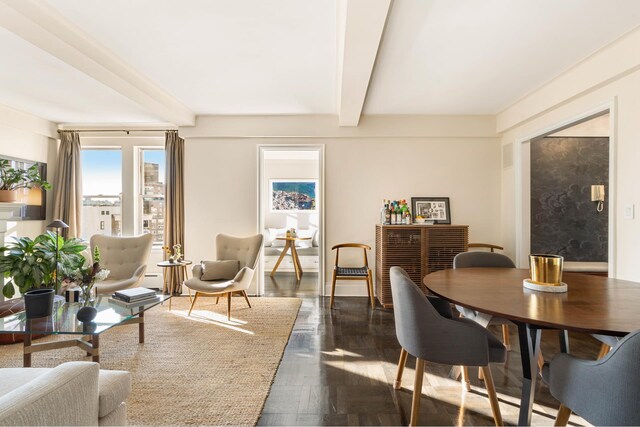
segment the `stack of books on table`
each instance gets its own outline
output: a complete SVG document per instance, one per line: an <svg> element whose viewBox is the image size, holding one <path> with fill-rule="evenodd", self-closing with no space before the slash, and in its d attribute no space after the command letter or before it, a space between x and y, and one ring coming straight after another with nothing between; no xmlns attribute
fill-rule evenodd
<svg viewBox="0 0 640 427"><path fill-rule="evenodd" d="M154 290L142 287L136 287L114 292L109 300L111 302L128 307L141 306L157 300L158 296Z"/></svg>

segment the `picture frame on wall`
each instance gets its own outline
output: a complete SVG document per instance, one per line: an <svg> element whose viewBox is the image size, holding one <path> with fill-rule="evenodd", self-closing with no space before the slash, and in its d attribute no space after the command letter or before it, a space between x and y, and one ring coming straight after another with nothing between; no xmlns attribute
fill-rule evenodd
<svg viewBox="0 0 640 427"><path fill-rule="evenodd" d="M451 224L450 202L448 197L412 197L411 200L412 209L414 217L420 216L427 221L433 221L434 224Z"/></svg>
<svg viewBox="0 0 640 427"><path fill-rule="evenodd" d="M272 213L283 212L303 212L312 213L317 211L317 198L318 180L314 179L270 179L270 209Z"/></svg>

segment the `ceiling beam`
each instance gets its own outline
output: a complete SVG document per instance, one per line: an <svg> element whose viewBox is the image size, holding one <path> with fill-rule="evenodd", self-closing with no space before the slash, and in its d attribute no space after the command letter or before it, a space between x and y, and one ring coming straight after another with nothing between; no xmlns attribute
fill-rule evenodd
<svg viewBox="0 0 640 427"><path fill-rule="evenodd" d="M44 3L31 0L0 0L0 25L20 37L126 97L161 119L179 126L190 126L195 124L195 113L108 49L92 38L52 7Z"/></svg>
<svg viewBox="0 0 640 427"><path fill-rule="evenodd" d="M391 0L338 0L338 12L337 34L338 50L338 76L337 76L339 126L358 126L375 62L391 4Z"/></svg>

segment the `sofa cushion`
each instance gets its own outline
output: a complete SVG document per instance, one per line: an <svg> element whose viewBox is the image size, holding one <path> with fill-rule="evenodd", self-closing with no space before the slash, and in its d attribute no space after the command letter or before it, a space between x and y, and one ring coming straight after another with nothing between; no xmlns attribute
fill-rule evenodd
<svg viewBox="0 0 640 427"><path fill-rule="evenodd" d="M201 261L202 271L202 275L200 279L205 281L226 280L231 280L236 276L240 268L240 264L238 260L220 260L216 261Z"/></svg>
<svg viewBox="0 0 640 427"><path fill-rule="evenodd" d="M25 384L51 370L50 368L4 368L0 370L0 396L2 396Z"/></svg>
<svg viewBox="0 0 640 427"><path fill-rule="evenodd" d="M311 248L313 245L313 240L316 233L318 229L302 229L297 231L297 237L304 238L309 238L309 240L297 240L295 243L297 248Z"/></svg>
<svg viewBox="0 0 640 427"><path fill-rule="evenodd" d="M99 377L99 417L103 417L115 410L126 400L131 391L131 377L130 373L126 371L106 370L100 370Z"/></svg>

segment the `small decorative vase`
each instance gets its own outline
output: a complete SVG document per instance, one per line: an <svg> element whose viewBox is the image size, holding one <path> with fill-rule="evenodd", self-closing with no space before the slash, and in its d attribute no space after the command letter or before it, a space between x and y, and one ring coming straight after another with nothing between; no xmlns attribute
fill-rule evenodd
<svg viewBox="0 0 640 427"><path fill-rule="evenodd" d="M28 319L46 317L52 314L53 301L55 293L53 289L34 289L27 291L24 295L24 299L26 316Z"/></svg>
<svg viewBox="0 0 640 427"><path fill-rule="evenodd" d="M169 257L168 262L170 263L174 263L175 261L174 257L172 256L173 257Z"/></svg>
<svg viewBox="0 0 640 427"><path fill-rule="evenodd" d="M82 293L80 297L80 302L84 304L85 305L93 303L95 299L94 290L94 283L89 284L81 286L81 289Z"/></svg>
<svg viewBox="0 0 640 427"><path fill-rule="evenodd" d="M77 313L77 319L81 322L85 323L86 322L90 322L95 318L97 314L97 310L95 307L91 306L85 306L80 309Z"/></svg>

